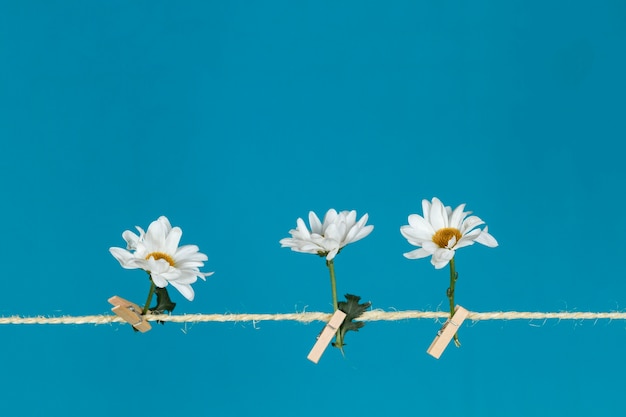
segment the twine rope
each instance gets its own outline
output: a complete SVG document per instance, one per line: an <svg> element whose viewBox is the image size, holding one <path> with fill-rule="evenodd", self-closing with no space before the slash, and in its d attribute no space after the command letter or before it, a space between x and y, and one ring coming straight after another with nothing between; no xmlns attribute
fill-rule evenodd
<svg viewBox="0 0 626 417"><path fill-rule="evenodd" d="M330 320L331 314L322 312L300 312L302 313L278 314L195 314L173 315L148 315L143 318L148 321L158 321L179 323L224 322L291 321L309 323L317 321L324 322ZM618 320L626 320L626 312L525 312L510 311L506 312L470 312L468 319L474 321L497 320L546 320L550 319L565 320L597 320L601 319ZM90 316L30 317L13 316L7 317L0 317L0 325L17 324L107 324L125 321L116 315L88 315ZM366 312L357 319L361 321L395 321L415 319L447 319L449 314L442 311L392 311L374 310Z"/></svg>

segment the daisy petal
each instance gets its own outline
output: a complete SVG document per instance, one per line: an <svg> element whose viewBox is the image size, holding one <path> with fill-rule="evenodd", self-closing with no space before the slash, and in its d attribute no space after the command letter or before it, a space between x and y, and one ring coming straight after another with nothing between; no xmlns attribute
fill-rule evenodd
<svg viewBox="0 0 626 417"><path fill-rule="evenodd" d="M322 224L319 219L317 215L312 211L310 211L309 214L309 225L310 223L312 233L320 234L321 235L323 233Z"/></svg>
<svg viewBox="0 0 626 417"><path fill-rule="evenodd" d="M334 248L336 249L332 249L328 254L326 258L327 260L328 261L332 261L337 254L338 252L338 248Z"/></svg>
<svg viewBox="0 0 626 417"><path fill-rule="evenodd" d="M151 277L152 281L157 287L162 288L166 287L168 285L168 281L161 275L156 273L151 273Z"/></svg>
<svg viewBox="0 0 626 417"><path fill-rule="evenodd" d="M498 243L494 237L488 233L488 227L486 226L475 240L477 242L489 247L497 247Z"/></svg>
<svg viewBox="0 0 626 417"><path fill-rule="evenodd" d="M180 240L182 236L182 230L178 227L173 227L166 235L165 240L163 244L163 251L166 253L176 253Z"/></svg>
<svg viewBox="0 0 626 417"><path fill-rule="evenodd" d="M304 222L301 218L297 218L297 230L301 235L301 239L306 239L310 238L310 234Z"/></svg>
<svg viewBox="0 0 626 417"><path fill-rule="evenodd" d="M418 259L427 257L431 255L432 254L422 248L420 248L403 254L406 258L411 259Z"/></svg>
<svg viewBox="0 0 626 417"><path fill-rule="evenodd" d="M434 233L428 233L421 230L416 229L409 225L400 227L401 234L407 239L418 243L410 243L417 246L421 246L421 242L431 240Z"/></svg>
<svg viewBox="0 0 626 417"><path fill-rule="evenodd" d="M460 230L461 229L461 225L464 217L464 213L463 211L465 207L465 204L461 204L452 212L450 216L449 227L452 227Z"/></svg>
<svg viewBox="0 0 626 417"><path fill-rule="evenodd" d="M180 292L187 300L192 301L194 300L195 294L193 288L188 284L184 284L179 282L173 281L169 283Z"/></svg>
<svg viewBox="0 0 626 417"><path fill-rule="evenodd" d="M434 231L447 227L448 221L447 215L444 207L440 200L433 198L430 215L430 222Z"/></svg>
<svg viewBox="0 0 626 417"><path fill-rule="evenodd" d="M117 259L121 266L126 269L136 269L137 267L134 262L134 258L135 259L131 253L124 249L115 247L111 247L109 250L115 259Z"/></svg>
<svg viewBox="0 0 626 417"><path fill-rule="evenodd" d="M122 235L123 239L127 242L127 249L130 250L135 250L137 247L138 242L140 241L141 237L137 235L129 230L126 230Z"/></svg>
<svg viewBox="0 0 626 417"><path fill-rule="evenodd" d="M350 238L348 243L353 243L366 237L373 231L374 227L373 225L368 225L359 230L356 234L351 240Z"/></svg>
<svg viewBox="0 0 626 417"><path fill-rule="evenodd" d="M431 224L422 217L415 214L413 214L408 216L409 225L414 229L424 234L424 235L428 235L429 239L435 232L435 230Z"/></svg>

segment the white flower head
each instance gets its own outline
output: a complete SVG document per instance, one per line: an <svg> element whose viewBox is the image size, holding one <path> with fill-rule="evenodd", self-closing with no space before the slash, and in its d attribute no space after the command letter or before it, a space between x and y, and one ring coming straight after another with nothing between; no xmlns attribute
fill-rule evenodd
<svg viewBox="0 0 626 417"><path fill-rule="evenodd" d="M174 287L186 298L191 302L194 297L194 292L191 286L200 276L204 281L206 276L210 276L214 272L204 273L199 271L199 267L203 267L208 258L205 254L199 252L199 247L191 245L178 246L182 235L182 230L178 227L172 227L169 221L164 215L149 225L147 232L137 226L139 236L129 230L125 231L122 236L127 243L127 249L113 247L109 249L111 253L120 263L123 268L130 269L143 269L149 273L153 282L157 287L162 288L170 284Z"/></svg>
<svg viewBox="0 0 626 417"><path fill-rule="evenodd" d="M326 257L327 261L332 261L339 251L347 245L362 239L371 233L375 226L365 224L368 219L367 213L356 222L357 214L355 210L338 212L334 209L329 209L326 214L322 223L312 210L309 214L309 222L311 230L307 228L302 218L297 218L297 228L289 231L292 237L280 240L281 247L288 247L297 252L316 254Z"/></svg>
<svg viewBox="0 0 626 417"><path fill-rule="evenodd" d="M432 255L431 263L438 269L445 267L454 256L457 249L471 245L477 242L489 247L494 247L498 246L496 239L488 233L487 225L482 230L476 227L485 224L478 216L470 216L471 212L464 212L465 204L462 204L453 210L448 206L444 206L440 200L436 197L432 199L432 203L427 200L422 200L423 216L412 214L408 217L409 224L400 228L401 234L407 239L409 243L420 248L404 254L405 258L414 259L424 258Z"/></svg>

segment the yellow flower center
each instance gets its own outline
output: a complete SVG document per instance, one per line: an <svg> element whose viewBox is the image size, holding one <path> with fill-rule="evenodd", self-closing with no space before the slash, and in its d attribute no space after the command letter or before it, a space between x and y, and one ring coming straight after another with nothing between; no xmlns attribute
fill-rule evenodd
<svg viewBox="0 0 626 417"><path fill-rule="evenodd" d="M171 266L175 266L175 263L173 258L169 255L165 253L161 252L152 252L146 256L146 260L152 257L156 260L163 259L167 261Z"/></svg>
<svg viewBox="0 0 626 417"><path fill-rule="evenodd" d="M448 248L448 243L452 237L456 237L456 243L460 240L462 236L459 230L455 228L442 228L436 231L431 240L442 248Z"/></svg>

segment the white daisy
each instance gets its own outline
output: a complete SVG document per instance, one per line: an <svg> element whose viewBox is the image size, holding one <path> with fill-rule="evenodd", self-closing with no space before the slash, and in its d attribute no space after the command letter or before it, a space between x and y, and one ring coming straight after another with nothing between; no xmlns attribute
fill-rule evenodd
<svg viewBox="0 0 626 417"><path fill-rule="evenodd" d="M172 228L169 221L164 215L157 220L151 223L146 233L141 227L136 227L139 232L139 236L128 230L121 235L127 243L127 249L113 247L109 249L111 253L120 263L123 268L130 269L143 269L149 273L153 282L157 287L162 288L170 284L176 288L184 297L192 302L194 294L191 284L197 281L197 277L204 278L213 274L200 272L198 268L204 266L203 262L208 260L207 255L200 253L198 246L190 245L178 246L182 233L181 228L177 227Z"/></svg>
<svg viewBox="0 0 626 417"><path fill-rule="evenodd" d="M423 216L412 214L408 217L409 224L400 228L401 234L407 239L409 243L420 248L404 254L408 259L417 259L432 256L431 263L438 269L444 268L454 256L457 249L471 245L477 242L489 247L499 246L494 237L489 234L487 225L482 230L476 227L485 224L478 216L469 216L472 212L464 212L465 204L461 204L454 211L448 206L444 206L438 198L433 198L432 203L427 200L422 200Z"/></svg>
<svg viewBox="0 0 626 417"><path fill-rule="evenodd" d="M327 211L322 224L314 212L309 212L309 223L311 228L310 232L301 217L297 219L297 228L289 231L292 237L280 240L281 247L288 247L297 252L317 254L321 256L326 256L327 261L332 261L339 251L348 244L355 242L365 237L370 234L374 227L373 225L364 226L368 219L367 213L357 222L356 220L357 214L355 210L338 212L333 209Z"/></svg>

